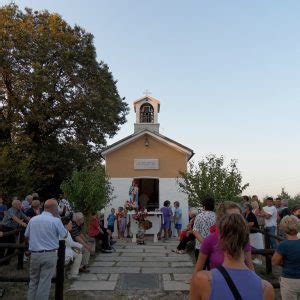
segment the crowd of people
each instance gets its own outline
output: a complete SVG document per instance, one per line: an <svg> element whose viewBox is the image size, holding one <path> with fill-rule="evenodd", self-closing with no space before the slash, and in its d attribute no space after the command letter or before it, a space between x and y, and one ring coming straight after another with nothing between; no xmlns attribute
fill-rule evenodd
<svg viewBox="0 0 300 300"><path fill-rule="evenodd" d="M72 206L67 199L62 198L58 201L55 199L50 199L44 202L40 202L38 194L34 193L29 195L21 202L18 197L13 197L10 209L3 202L3 198L0 198L0 207L1 215L0 232L9 232L16 229L20 229L19 234L19 238L25 237L28 244L28 250L24 259L27 260L30 256L30 282L28 292L28 299L48 299L51 285L51 280L56 271L57 253L59 246L59 240L64 239L66 247L65 250L65 265L70 267L68 273L68 277L73 279L78 277L80 273L89 273L89 257L96 249L96 245L100 245L100 251L104 253L109 253L113 252L112 245L116 242L111 238L114 231L114 222L117 217L112 209L109 219L110 224L109 228L105 228L103 223L100 218L99 212L94 212L89 223L87 234L84 233L83 228L85 218L82 212L75 212ZM13 234L14 235L0 236L0 243L15 243L17 235ZM0 258L4 258L10 256L15 250L12 248L1 248L0 254ZM9 265L9 259L5 261Z"/></svg>
<svg viewBox="0 0 300 300"><path fill-rule="evenodd" d="M274 299L274 292L272 286L267 282L260 279L254 272L254 264L263 264L260 256L251 257L251 249L265 249L262 232L270 235L271 248L275 250L272 260L274 265L282 265L282 274L280 280L282 300L295 300L300 299L300 242L299 238L300 226L300 206L296 206L291 212L288 208L286 201L279 198L274 200L270 196L266 200L266 205L260 208L257 196L250 198L244 195L242 206L230 201L220 202L214 214L213 199L209 198L203 201L203 209L194 220L193 234L196 240L196 264L191 284L190 299ZM284 238L283 242L278 242L276 237ZM190 233L190 227L186 230Z"/></svg>
<svg viewBox="0 0 300 300"><path fill-rule="evenodd" d="M262 232L270 234L270 245L275 251L272 261L274 265L282 265L282 275L280 281L282 299L295 300L300 298L300 206L296 206L291 212L287 206L287 202L279 198L275 199L268 197L265 201L265 206L260 207L260 202L256 196L244 196L241 204L229 201L221 202L216 208L214 199L210 198L203 199L201 210L192 208L189 212L189 222L186 227L182 229L182 210L178 201L173 202L173 208L170 201L166 200L160 210L162 214L162 225L160 237L166 241L176 234L179 240L178 246L173 251L179 254L186 253L189 245L194 246L196 263L191 285L190 299L231 299L228 295L234 295L234 299L273 299L274 293L272 286L267 282L260 279L254 272L254 265L262 265L262 257L258 255L251 255L251 249L265 249ZM65 239L65 264L69 266L68 277L77 279L79 272L88 273L90 255L95 251L96 245L100 245L100 252L109 253L113 251L115 224L117 224L117 235L119 239L125 238L126 224L126 213L123 207L119 207L117 211L113 208L107 218L107 227L105 227L99 213L95 211L90 218L87 234L82 230L86 219L82 212L75 212L73 207L68 200L62 197L58 200L50 199L45 202L41 202L37 193L32 193L22 201L17 197L12 197L11 208L7 207L0 196L0 232L7 232L18 229L28 242L28 256L30 256L30 281L28 293L28 299L48 299L51 285L51 279L54 275L57 258L57 251L60 239ZM16 235L0 236L0 243L14 243ZM13 248L2 249L0 253L0 259L13 253ZM279 243L275 237L280 237L283 241ZM249 282L253 288L249 291Z"/></svg>

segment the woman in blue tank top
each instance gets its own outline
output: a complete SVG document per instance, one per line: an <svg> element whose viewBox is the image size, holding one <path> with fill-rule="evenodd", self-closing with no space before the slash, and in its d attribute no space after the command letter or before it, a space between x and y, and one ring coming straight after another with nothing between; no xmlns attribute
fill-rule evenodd
<svg viewBox="0 0 300 300"><path fill-rule="evenodd" d="M245 265L244 260L244 249L249 240L249 228L244 219L240 214L225 215L219 222L218 227L220 231L220 246L224 252L224 262L222 266L211 271L201 271L194 274L192 280L190 294L190 300L255 300L271 300L275 299L274 290L270 283L263 280Z"/></svg>

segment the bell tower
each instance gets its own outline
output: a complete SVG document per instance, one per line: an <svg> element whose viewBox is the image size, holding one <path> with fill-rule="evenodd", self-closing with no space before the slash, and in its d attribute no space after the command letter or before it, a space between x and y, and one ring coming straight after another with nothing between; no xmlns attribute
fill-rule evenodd
<svg viewBox="0 0 300 300"><path fill-rule="evenodd" d="M136 133L146 129L152 132L160 133L159 132L158 114L160 111L160 101L148 95L145 96L134 101L134 110L136 114L136 122L134 125L134 133Z"/></svg>

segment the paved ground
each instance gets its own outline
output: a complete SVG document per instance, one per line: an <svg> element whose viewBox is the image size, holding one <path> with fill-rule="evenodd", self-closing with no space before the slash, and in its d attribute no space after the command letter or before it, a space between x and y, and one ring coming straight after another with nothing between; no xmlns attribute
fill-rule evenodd
<svg viewBox="0 0 300 300"><path fill-rule="evenodd" d="M96 255L90 266L90 273L81 275L79 280L74 281L71 285L69 290L72 295L72 291L101 292L114 292L106 294L106 299L114 299L113 294L116 300L118 295L124 296L124 299L129 298L145 299L156 298L163 299L164 295L169 299L175 298L180 299L186 299L190 285L186 282L190 279L193 268L193 263L190 255L186 254L181 255L171 252L171 249L175 249L179 241L173 240L165 242L153 243L149 238L146 245L138 245L131 243L131 240L125 241L119 241L116 245L116 253L108 254L101 253ZM99 295L105 295L102 293L94 293L94 296ZM86 292L86 297L90 294Z"/></svg>

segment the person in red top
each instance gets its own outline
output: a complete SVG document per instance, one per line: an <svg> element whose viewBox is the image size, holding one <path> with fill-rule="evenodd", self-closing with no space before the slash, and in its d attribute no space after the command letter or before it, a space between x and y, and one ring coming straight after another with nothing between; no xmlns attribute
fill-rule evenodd
<svg viewBox="0 0 300 300"><path fill-rule="evenodd" d="M110 239L108 234L105 229L100 227L100 219L97 212L96 212L92 214L92 218L89 227L88 234L89 236L94 238L97 240L101 240L102 242L102 247L101 251L105 253L111 253L112 251L111 247L110 246Z"/></svg>

